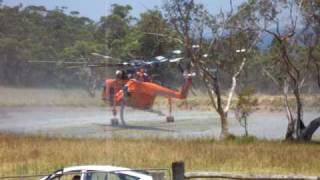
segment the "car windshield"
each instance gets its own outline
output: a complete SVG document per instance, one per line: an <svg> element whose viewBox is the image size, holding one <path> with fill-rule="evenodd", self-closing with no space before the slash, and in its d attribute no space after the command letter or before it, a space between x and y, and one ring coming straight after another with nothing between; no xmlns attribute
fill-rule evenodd
<svg viewBox="0 0 320 180"><path fill-rule="evenodd" d="M46 180L80 180L81 178L81 172L80 170L78 171L63 172L63 170L59 170L53 173L48 176L47 176Z"/></svg>

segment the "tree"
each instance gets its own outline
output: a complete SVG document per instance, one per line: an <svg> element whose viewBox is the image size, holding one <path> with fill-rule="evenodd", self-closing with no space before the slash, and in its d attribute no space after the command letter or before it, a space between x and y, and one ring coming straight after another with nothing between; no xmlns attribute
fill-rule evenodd
<svg viewBox="0 0 320 180"><path fill-rule="evenodd" d="M33 65L26 62L29 60L51 60L59 62L72 59L76 60L80 58L87 58L89 51L102 51L101 45L95 37L94 33L98 26L89 18L66 14L63 8L57 8L53 10L48 10L42 6L30 6L24 7L20 5L14 7L0 6L0 43L1 41L0 50L1 54L0 59L0 71L1 69L0 83L3 84L19 86L21 85L28 86L36 84L54 85L65 82L69 84L81 84L82 82L76 73L71 74L65 69L59 71L56 66L40 65ZM80 68L78 72L82 71Z"/></svg>
<svg viewBox="0 0 320 180"><path fill-rule="evenodd" d="M114 57L127 58L131 50L135 50L137 47L134 45L129 45L126 43L132 43L132 41L127 42L131 35L133 37L135 32L131 32L130 22L132 21L132 17L128 15L132 7L128 5L124 6L116 4L112 4L111 14L107 16L101 18L99 27L96 33L96 37L100 40L100 43L106 44L106 53Z"/></svg>
<svg viewBox="0 0 320 180"><path fill-rule="evenodd" d="M247 87L243 89L242 89L240 93L238 95L238 99L235 106L235 114L236 118L239 122L242 127L244 128L245 132L245 136L247 136L249 135L248 130L248 119L249 115L254 111L253 107L257 105L258 101L258 100L255 96L254 98L255 90L255 89L251 87Z"/></svg>
<svg viewBox="0 0 320 180"><path fill-rule="evenodd" d="M303 86L312 71L309 70L312 57L313 46L308 45L305 42L308 32L307 30L309 25L305 26L305 28L298 28L297 24L299 20L299 13L301 13L301 8L304 1L294 1L274 2L256 1L253 5L252 11L254 11L256 16L265 23L262 27L257 20L256 23L255 28L260 29L274 37L273 45L271 49L275 54L274 58L270 59L267 63L263 65L264 70L268 76L272 78L275 83L283 90L284 104L287 113L288 125L286 135L286 139L310 140L314 131L320 126L320 118L315 119L306 127L303 121L303 100L301 96ZM289 10L288 17L288 21L280 26L279 14L285 10ZM290 105L287 97L291 90L295 98L295 102L294 106ZM272 71L270 73L267 69L268 65ZM308 48L309 53L305 53ZM273 29L269 28L271 27L276 27Z"/></svg>
<svg viewBox="0 0 320 180"><path fill-rule="evenodd" d="M166 21L162 15L161 11L157 10L149 10L146 12L141 14L136 26L137 30L142 34L139 37L138 41L140 45L140 56L146 58L153 57L166 54L169 51L173 50L177 43L169 36L160 36L166 34L172 34L173 32L169 25Z"/></svg>
<svg viewBox="0 0 320 180"><path fill-rule="evenodd" d="M232 17L237 17L231 11L229 14L221 13L217 16L214 17L207 12L201 4L195 4L193 0L172 0L167 2L165 8L169 21L173 26L182 42L186 58L190 60L193 67L200 76L205 85L213 107L220 116L221 126L221 130L220 137L223 139L229 137L228 122L228 115L231 105L231 101L234 94L237 83L237 79L242 71L247 62L247 58L236 55L236 50L240 48L250 50L255 46L257 34L253 31L244 27L237 28L231 27L241 20L239 17L236 22ZM222 99L221 76L221 71L224 71L222 73L229 74L229 83L231 81L231 85L226 102ZM212 33L212 40L209 42L203 34L209 29Z"/></svg>

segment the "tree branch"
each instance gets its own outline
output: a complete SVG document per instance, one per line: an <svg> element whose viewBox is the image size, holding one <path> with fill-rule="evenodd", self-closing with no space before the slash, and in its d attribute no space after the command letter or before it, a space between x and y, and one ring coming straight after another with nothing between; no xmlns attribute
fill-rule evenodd
<svg viewBox="0 0 320 180"><path fill-rule="evenodd" d="M237 78L241 72L242 71L247 59L245 58L243 58L243 60L240 66L239 65L239 70L233 75L232 80L232 84L231 88L229 92L227 103L224 109L224 112L228 112L230 108L232 97L235 90L236 85L237 81Z"/></svg>

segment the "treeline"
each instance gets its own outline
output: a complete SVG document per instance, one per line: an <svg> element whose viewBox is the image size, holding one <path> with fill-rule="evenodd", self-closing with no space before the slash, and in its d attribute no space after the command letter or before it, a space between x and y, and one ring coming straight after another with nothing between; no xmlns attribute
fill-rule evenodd
<svg viewBox="0 0 320 180"><path fill-rule="evenodd" d="M99 52L103 52L104 44L99 41L100 38L97 32L97 24L88 18L78 16L79 12L71 12L71 14L66 14L63 8L59 8L52 10L48 10L42 6L29 6L24 8L20 5L14 7L0 6L0 70L0 85L28 86L44 82L48 84L54 83L59 80L67 82L69 77L74 75L60 72L63 70L49 64L33 65L27 62L27 60L48 60L61 61L69 58L74 60L86 57L89 53L94 51Z"/></svg>
<svg viewBox="0 0 320 180"><path fill-rule="evenodd" d="M35 86L43 85L52 87L86 85L91 71L87 68L67 68L58 62L69 61L90 61L92 51L124 60L133 59L146 59L160 55L164 55L175 49L184 50L181 33L176 29L182 19L170 17L171 9L167 3L162 10L156 9L146 11L137 18L130 16L131 6L112 4L110 15L102 17L98 23L86 17L81 17L78 11L67 13L65 7L49 10L42 6L33 6L23 7L22 5L11 7L0 5L0 85L21 86ZM277 87L261 68L261 61L266 61L275 57L277 43L275 39L270 46L258 49L256 43L253 48L258 50L249 54L250 63L244 67L244 72L240 76L242 82L240 86L251 86L264 93L279 93ZM212 61L220 61L219 75L222 89L228 89L231 83L232 72L236 63L230 55L235 55L235 49L225 48L223 44L229 41L245 41L240 32L233 37L217 38L221 43L220 47L209 55ZM204 13L196 15L199 17L189 26L199 26L197 31L204 31L207 36L199 36L195 30L192 42L196 43L200 39L203 47L207 48L215 34L210 34L213 28L220 29L214 26L224 26L218 22L219 15L209 22L208 17ZM164 82L169 85L175 83L169 82L175 80L179 72L175 67L163 67L151 70ZM108 74L109 78L115 69L107 68L99 68L97 72L98 83L102 81ZM42 60L57 61L57 64L31 64L26 60ZM316 81L315 77L305 80L311 85L304 89L308 92L312 92L317 89L315 85L309 82ZM201 23L213 23L204 29ZM216 69L216 64L209 63L210 69ZM246 43L238 43L238 48L244 48ZM237 58L243 59L243 55L237 54ZM195 13L204 7L200 6L202 8L195 9ZM241 14L234 14L234 19ZM225 31L232 32L229 28ZM198 86L204 86L200 82ZM207 22L202 21L207 18Z"/></svg>
<svg viewBox="0 0 320 180"><path fill-rule="evenodd" d="M146 59L161 55L165 55L176 49L183 49L179 40L179 36L161 10L154 9L141 14L139 19L129 16L132 9L129 5L124 6L113 4L111 14L101 18L99 22L95 22L87 17L80 17L79 12L73 11L66 14L66 8L57 8L53 10L49 10L42 6L33 6L23 7L22 5L11 7L0 5L0 85L21 86L47 86L51 87L82 86L86 86L90 72L88 68L67 68L60 62L67 61L87 61L91 58L90 53L95 52L126 60L134 58L139 59ZM175 81L180 74L179 70L175 67L163 67L152 70L163 83L167 85L176 85ZM114 69L110 68L99 68L97 73L98 83L101 83L104 77L112 77ZM246 81L261 85L258 86L265 90L265 83L260 78L256 79L256 75ZM57 64L35 63L29 63L28 60L51 61L57 61ZM222 78L229 75L227 73L223 73ZM227 83L229 78L225 78Z"/></svg>
<svg viewBox="0 0 320 180"><path fill-rule="evenodd" d="M92 52L104 54L125 60L132 58L148 58L159 55L163 55L175 47L175 42L165 37L148 35L147 32L158 33L170 33L170 29L159 10L152 10L142 14L140 19L138 20L129 15L131 7L113 4L111 15L102 18L98 23L88 18L79 16L79 12L74 11L66 13L66 8L57 8L53 10L49 10L42 6L33 6L23 7L22 5L11 7L0 5L0 85L25 86L30 86L42 84L51 86L80 85L84 85L88 74L88 69L84 68L66 68L58 63L65 61L88 61ZM28 63L28 60L40 60L57 61L58 66L55 64L34 64ZM101 77L105 74L104 70L98 70Z"/></svg>

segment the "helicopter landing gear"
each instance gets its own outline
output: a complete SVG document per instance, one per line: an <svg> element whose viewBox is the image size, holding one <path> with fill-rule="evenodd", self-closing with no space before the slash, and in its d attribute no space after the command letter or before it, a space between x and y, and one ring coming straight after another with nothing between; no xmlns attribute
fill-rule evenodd
<svg viewBox="0 0 320 180"><path fill-rule="evenodd" d="M124 120L124 113L125 103L124 98L121 102L120 111L120 119L123 126L127 125L126 124Z"/></svg>
<svg viewBox="0 0 320 180"><path fill-rule="evenodd" d="M115 116L117 116L117 112L116 107L117 106L113 105L112 113L113 117L111 119L111 126L118 126L120 125L119 122L118 118ZM124 100L121 100L120 113L120 119L123 126L126 126L126 124L124 120L124 112L125 104Z"/></svg>
<svg viewBox="0 0 320 180"><path fill-rule="evenodd" d="M167 116L166 119L167 123L170 123L174 122L174 117L172 116Z"/></svg>
<svg viewBox="0 0 320 180"><path fill-rule="evenodd" d="M118 126L119 125L119 121L117 117L116 118L117 113L116 108L113 104L113 107L112 111L113 117L111 119L111 126Z"/></svg>
<svg viewBox="0 0 320 180"><path fill-rule="evenodd" d="M118 126L119 125L119 121L116 117L112 117L114 118L111 118L111 126Z"/></svg>
<svg viewBox="0 0 320 180"><path fill-rule="evenodd" d="M169 108L169 114L166 118L166 122L169 123L175 122L174 121L174 117L172 115L172 100L169 96L168 100Z"/></svg>

